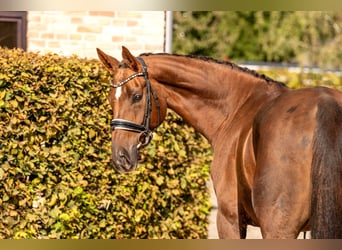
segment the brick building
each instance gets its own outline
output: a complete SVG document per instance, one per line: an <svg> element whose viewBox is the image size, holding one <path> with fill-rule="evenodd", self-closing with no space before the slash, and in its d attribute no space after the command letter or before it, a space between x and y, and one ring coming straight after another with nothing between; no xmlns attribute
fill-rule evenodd
<svg viewBox="0 0 342 250"><path fill-rule="evenodd" d="M75 54L81 57L96 58L96 46L116 57L121 57L121 46L123 45L130 49L135 56L143 52L163 52L165 47L166 12L162 11L29 11L27 12L17 12L21 17L21 21L17 21L17 25L24 25L22 29L17 28L17 40L21 35L22 44L16 47L23 47L28 51L38 51L42 53L51 52L67 56ZM0 26L8 27L11 19L15 20L15 12L0 12ZM4 46L1 42L1 37L4 34L0 34L0 46ZM4 33L6 29L2 29ZM19 34L18 32L26 34Z"/></svg>

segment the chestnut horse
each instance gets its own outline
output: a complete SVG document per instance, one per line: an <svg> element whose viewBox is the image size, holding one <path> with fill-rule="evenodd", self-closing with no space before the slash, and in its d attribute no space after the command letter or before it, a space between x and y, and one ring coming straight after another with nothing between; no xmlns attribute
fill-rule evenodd
<svg viewBox="0 0 342 250"><path fill-rule="evenodd" d="M118 171L126 173L134 170L137 166L139 148L148 144L152 136L152 130L163 122L168 108L172 109L199 132L205 136L213 148L214 156L211 166L211 175L218 202L217 229L220 238L245 238L247 225L260 226L263 238L296 238L301 231L311 230L312 238L342 238L342 188L341 184L342 170L342 93L336 90L324 87L307 88L296 90L290 89L283 84L246 68L242 68L232 63L220 61L205 57L184 56L168 54L145 54L135 57L123 46L121 62L97 48L99 59L112 74L109 101L113 111L112 130L112 163Z"/></svg>

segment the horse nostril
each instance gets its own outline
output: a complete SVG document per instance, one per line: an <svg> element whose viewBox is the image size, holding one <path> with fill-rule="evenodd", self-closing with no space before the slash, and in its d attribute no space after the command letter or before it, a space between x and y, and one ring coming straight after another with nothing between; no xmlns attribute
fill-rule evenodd
<svg viewBox="0 0 342 250"><path fill-rule="evenodd" d="M118 151L118 161L120 164L122 166L126 168L130 168L131 162L130 157L127 151L123 149Z"/></svg>
<svg viewBox="0 0 342 250"><path fill-rule="evenodd" d="M130 148L130 151L122 147L115 147L117 148L113 148L113 158L112 158L114 166L119 172L122 172L127 173L133 171L137 166L137 153L136 155L137 150L133 147Z"/></svg>
<svg viewBox="0 0 342 250"><path fill-rule="evenodd" d="M119 151L119 154L118 154L120 158L126 157L125 156L125 154L121 151Z"/></svg>
<svg viewBox="0 0 342 250"><path fill-rule="evenodd" d="M125 152L121 151L119 151L118 155L121 160L126 160L127 161L129 157L128 156Z"/></svg>

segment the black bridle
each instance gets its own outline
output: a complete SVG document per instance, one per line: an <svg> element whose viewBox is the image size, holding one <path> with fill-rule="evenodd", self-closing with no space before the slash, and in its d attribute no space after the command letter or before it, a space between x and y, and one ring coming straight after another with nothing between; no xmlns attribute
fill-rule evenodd
<svg viewBox="0 0 342 250"><path fill-rule="evenodd" d="M137 56L138 61L142 64L143 72L139 72L132 75L128 77L122 81L116 84L111 81L111 87L116 88L120 87L127 83L131 80L135 78L135 77L144 76L145 80L146 88L146 105L144 117L142 124L137 124L127 120L123 119L112 119L110 126L112 131L118 129L130 131L140 133L139 140L137 147L138 148L145 146L151 141L153 134L150 128L150 122L152 109L152 105L151 94L153 97L157 108L158 114L158 125L160 121L160 107L159 103L158 98L154 91L152 90L147 71L147 67L143 59Z"/></svg>

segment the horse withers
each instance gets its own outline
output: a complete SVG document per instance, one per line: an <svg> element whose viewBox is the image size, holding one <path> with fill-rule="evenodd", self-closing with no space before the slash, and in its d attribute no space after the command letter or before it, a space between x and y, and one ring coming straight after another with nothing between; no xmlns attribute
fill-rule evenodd
<svg viewBox="0 0 342 250"><path fill-rule="evenodd" d="M152 130L162 123L165 118L167 107L173 110L207 138L213 148L214 156L211 166L211 174L218 203L217 225L219 238L246 238L247 225L260 226L263 238L296 238L301 231L311 230L311 238L342 238L342 93L336 90L324 87L320 87L292 90L282 83L232 63L215 60L207 57L184 56L168 54L143 54L135 58L127 48L123 47L122 62L98 49L98 56L105 67L112 72L111 87L109 101L113 111L112 130L112 159L114 167L119 171L126 173L134 170L137 166L139 149L151 141Z"/></svg>

